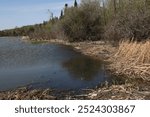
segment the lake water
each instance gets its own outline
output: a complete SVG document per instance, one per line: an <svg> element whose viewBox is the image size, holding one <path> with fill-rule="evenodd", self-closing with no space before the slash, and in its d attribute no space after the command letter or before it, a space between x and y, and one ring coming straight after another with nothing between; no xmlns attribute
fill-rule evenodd
<svg viewBox="0 0 150 117"><path fill-rule="evenodd" d="M111 81L111 80L105 69L105 67L104 63L98 60L91 59L90 57L85 56L78 52L74 51L72 47L61 45L44 43L38 44L33 44L29 42L24 42L18 37L19 38L13 37L1 37L0 40L0 90L8 90L24 86L29 86L33 88L49 88L69 90L78 90L88 88L93 88L98 85L98 84L103 83L106 81Z"/></svg>

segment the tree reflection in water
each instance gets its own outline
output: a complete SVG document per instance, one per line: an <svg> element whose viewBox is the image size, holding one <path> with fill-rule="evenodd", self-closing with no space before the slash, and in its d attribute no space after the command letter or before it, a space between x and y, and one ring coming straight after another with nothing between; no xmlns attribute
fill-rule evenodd
<svg viewBox="0 0 150 117"><path fill-rule="evenodd" d="M67 68L67 69L71 75L74 75L72 76L81 80L87 80L85 81L93 80L100 71L101 67L102 69L102 64L100 60L93 60L92 58L88 57L84 57L86 56L82 57L72 58L67 61L66 60L63 64L63 67Z"/></svg>

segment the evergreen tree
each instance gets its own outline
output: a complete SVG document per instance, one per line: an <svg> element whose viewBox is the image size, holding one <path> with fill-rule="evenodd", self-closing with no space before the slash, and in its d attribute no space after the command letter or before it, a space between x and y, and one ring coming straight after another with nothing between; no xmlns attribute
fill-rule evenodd
<svg viewBox="0 0 150 117"><path fill-rule="evenodd" d="M62 19L64 14L63 15L63 10L61 10L60 19Z"/></svg>
<svg viewBox="0 0 150 117"><path fill-rule="evenodd" d="M74 5L74 7L78 7L78 4L76 0L75 0Z"/></svg>
<svg viewBox="0 0 150 117"><path fill-rule="evenodd" d="M68 8L68 4L66 2L64 10L64 15L65 15Z"/></svg>
<svg viewBox="0 0 150 117"><path fill-rule="evenodd" d="M68 8L68 4L66 2L65 7L66 10Z"/></svg>

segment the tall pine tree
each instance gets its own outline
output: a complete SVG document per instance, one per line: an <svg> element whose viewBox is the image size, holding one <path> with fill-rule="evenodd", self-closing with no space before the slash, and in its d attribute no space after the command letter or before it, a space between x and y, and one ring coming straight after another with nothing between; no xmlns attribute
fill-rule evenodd
<svg viewBox="0 0 150 117"><path fill-rule="evenodd" d="M78 4L76 0L75 0L74 5L74 7L78 7Z"/></svg>
<svg viewBox="0 0 150 117"><path fill-rule="evenodd" d="M65 7L66 10L68 8L68 4L66 2Z"/></svg>
<svg viewBox="0 0 150 117"><path fill-rule="evenodd" d="M64 14L63 15L63 10L61 10L60 19L62 19Z"/></svg>

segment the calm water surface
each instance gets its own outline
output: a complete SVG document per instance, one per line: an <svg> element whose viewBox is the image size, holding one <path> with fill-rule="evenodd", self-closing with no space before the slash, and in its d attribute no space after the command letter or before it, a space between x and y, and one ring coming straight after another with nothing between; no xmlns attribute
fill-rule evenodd
<svg viewBox="0 0 150 117"><path fill-rule="evenodd" d="M77 90L87 88L92 88L99 84L100 83L102 83L106 81L111 81L110 78L105 69L104 63L100 62L102 61L94 60L81 54L81 53L74 51L71 47L67 46L60 45L54 44L48 44L44 43L40 44L33 44L28 42L24 42L19 38L12 37L2 38L1 36L0 41L0 90L7 90L12 89L23 86L29 86L33 88L47 88L66 89L70 90L69 89Z"/></svg>

